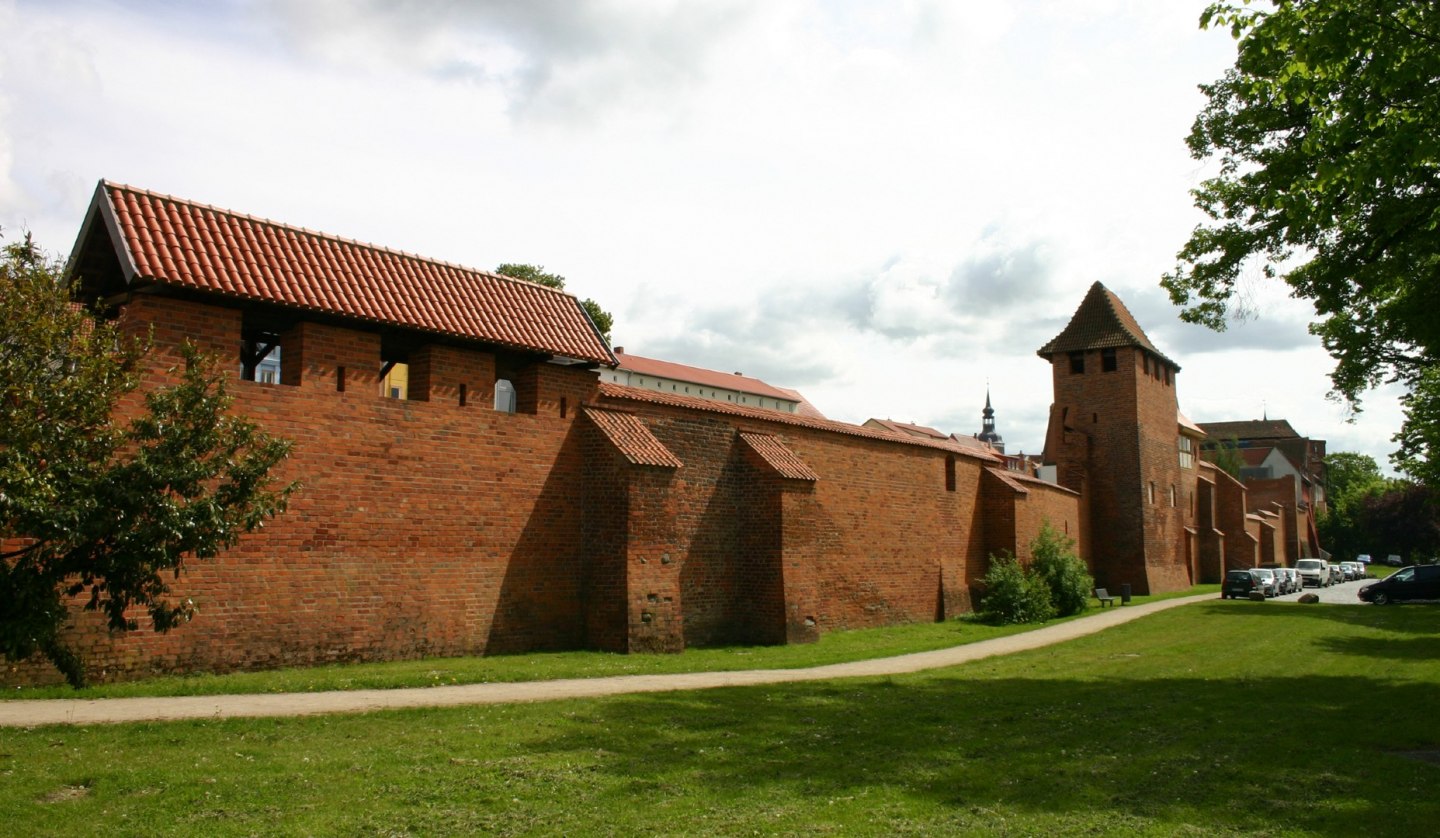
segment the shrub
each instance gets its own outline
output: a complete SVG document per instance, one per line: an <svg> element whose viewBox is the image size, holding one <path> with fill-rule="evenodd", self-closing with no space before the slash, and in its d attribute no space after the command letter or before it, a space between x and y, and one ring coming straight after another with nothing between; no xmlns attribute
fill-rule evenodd
<svg viewBox="0 0 1440 838"><path fill-rule="evenodd" d="M1049 588L1041 578L1026 568L1012 555L1007 552L990 558L990 568L983 580L984 591L980 612L982 619L998 625L1042 622L1056 615L1051 601Z"/></svg>
<svg viewBox="0 0 1440 838"><path fill-rule="evenodd" d="M1032 570L1047 586L1051 602L1059 616L1068 616L1081 613L1089 607L1090 592L1095 583L1086 566L1076 553L1074 540L1058 532L1047 521L1042 524L1040 532L1031 543Z"/></svg>

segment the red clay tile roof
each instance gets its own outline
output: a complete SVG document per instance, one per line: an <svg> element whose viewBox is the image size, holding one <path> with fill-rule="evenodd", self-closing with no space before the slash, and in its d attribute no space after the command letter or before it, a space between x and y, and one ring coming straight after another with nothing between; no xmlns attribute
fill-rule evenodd
<svg viewBox="0 0 1440 838"><path fill-rule="evenodd" d="M101 181L91 208L104 214L128 281L159 284L324 313L610 365L615 358L573 296L542 286L129 187Z"/></svg>
<svg viewBox="0 0 1440 838"><path fill-rule="evenodd" d="M987 467L987 471L1020 494L1029 494L1029 486L1039 486L1071 494L1078 495L1078 492L1048 481L1023 473L1000 467Z"/></svg>
<svg viewBox="0 0 1440 838"><path fill-rule="evenodd" d="M740 438L783 478L810 481L815 481L820 478L804 461L795 454L777 437L772 435L747 432L739 432Z"/></svg>
<svg viewBox="0 0 1440 838"><path fill-rule="evenodd" d="M633 464L674 468L682 467L683 463L656 438L637 416L625 412L605 409L595 406L587 406L584 410L585 415L596 425L622 455Z"/></svg>
<svg viewBox="0 0 1440 838"><path fill-rule="evenodd" d="M1238 449L1238 452L1247 466L1252 467L1260 467L1274 449L1271 447L1250 447Z"/></svg>
<svg viewBox="0 0 1440 838"><path fill-rule="evenodd" d="M885 419L872 418L866 421L866 426L878 426L893 433L916 437L935 439L948 439L949 435L930 427L922 426Z"/></svg>
<svg viewBox="0 0 1440 838"><path fill-rule="evenodd" d="M1192 436L1197 436L1202 437L1206 436L1205 429L1190 420L1183 412L1177 411L1177 424L1182 431L1190 431Z"/></svg>
<svg viewBox="0 0 1440 838"><path fill-rule="evenodd" d="M1180 366L1157 350L1133 316L1118 297L1097 280L1092 286L1065 329L1036 353L1047 359L1058 353L1127 346L1142 347L1168 363L1178 371Z"/></svg>
<svg viewBox="0 0 1440 838"><path fill-rule="evenodd" d="M827 419L817 419L760 408L743 406L696 397L673 394L626 386L601 380L598 392L601 397L673 406L704 412L716 413L776 424L803 427L895 443L934 448L962 454L989 464L1001 462L1001 458L988 449L979 450L966 447L951 439L934 440L882 431Z"/></svg>
<svg viewBox="0 0 1440 838"><path fill-rule="evenodd" d="M737 373L726 373L672 362L632 355L624 352L622 348L616 348L615 353L620 369L654 377L658 377L783 400L796 401L796 394L792 391L783 390L758 379Z"/></svg>

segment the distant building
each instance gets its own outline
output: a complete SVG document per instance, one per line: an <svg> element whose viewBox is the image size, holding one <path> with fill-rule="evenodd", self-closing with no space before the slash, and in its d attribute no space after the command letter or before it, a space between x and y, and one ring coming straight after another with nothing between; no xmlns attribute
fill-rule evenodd
<svg viewBox="0 0 1440 838"><path fill-rule="evenodd" d="M1287 527L1284 559L1291 563L1299 557L1323 557L1314 520L1326 509L1325 466L1326 442L1301 436L1285 419L1267 419L1203 423L1199 424L1207 436L1202 449L1212 460L1215 451L1222 445L1235 445L1241 458L1240 479L1248 489L1252 512L1273 504L1283 509Z"/></svg>
<svg viewBox="0 0 1440 838"><path fill-rule="evenodd" d="M813 418L825 417L796 390L777 387L739 372L727 373L626 353L623 347L616 347L613 352L620 365L613 369L603 369L600 373L601 380L629 387L694 397L748 407L754 407Z"/></svg>

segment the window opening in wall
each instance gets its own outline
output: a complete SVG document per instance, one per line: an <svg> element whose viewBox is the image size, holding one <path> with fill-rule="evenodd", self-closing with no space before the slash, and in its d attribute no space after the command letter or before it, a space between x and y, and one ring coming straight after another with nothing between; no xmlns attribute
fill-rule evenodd
<svg viewBox="0 0 1440 838"><path fill-rule="evenodd" d="M494 410L512 414L516 412L516 393L513 385L508 379L498 379L495 385Z"/></svg>
<svg viewBox="0 0 1440 838"><path fill-rule="evenodd" d="M403 400L408 398L408 364L400 361L390 360L382 362L380 369L379 393L381 397L386 398Z"/></svg>
<svg viewBox="0 0 1440 838"><path fill-rule="evenodd" d="M458 396L459 406L463 407L467 406L468 396L468 386L464 383L458 384Z"/></svg>
<svg viewBox="0 0 1440 838"><path fill-rule="evenodd" d="M1164 367L1164 381L1167 386L1170 386L1172 383L1171 373L1171 369L1168 365Z"/></svg>
<svg viewBox="0 0 1440 838"><path fill-rule="evenodd" d="M561 418L566 418L568 407L568 401L567 397L561 396L559 404L559 414Z"/></svg>
<svg viewBox="0 0 1440 838"><path fill-rule="evenodd" d="M1177 506L1177 489L1173 484L1169 490L1169 505L1173 508Z"/></svg>
<svg viewBox="0 0 1440 838"><path fill-rule="evenodd" d="M269 383L276 383L280 382L281 356L281 349L278 335L271 333L257 333L242 340L240 356L241 364L241 380Z"/></svg>
<svg viewBox="0 0 1440 838"><path fill-rule="evenodd" d="M1098 424L1098 413L1092 413L1092 424Z"/></svg>
<svg viewBox="0 0 1440 838"><path fill-rule="evenodd" d="M1117 364L1116 349L1112 348L1105 348L1101 350L1102 371L1107 372L1112 372L1117 370Z"/></svg>
<svg viewBox="0 0 1440 838"><path fill-rule="evenodd" d="M1075 351L1068 354L1069 359L1070 371L1073 374L1083 373L1085 369L1083 352Z"/></svg>
<svg viewBox="0 0 1440 838"><path fill-rule="evenodd" d="M1154 505L1155 501L1156 487L1153 481L1148 484L1147 500L1150 505Z"/></svg>
<svg viewBox="0 0 1440 838"><path fill-rule="evenodd" d="M1180 436L1178 440L1179 454L1179 465L1183 468L1194 468L1195 463L1194 459L1193 440L1185 436Z"/></svg>
<svg viewBox="0 0 1440 838"><path fill-rule="evenodd" d="M945 462L945 487L947 491L954 492L956 489L956 463L954 455L947 455Z"/></svg>
<svg viewBox="0 0 1440 838"><path fill-rule="evenodd" d="M337 392L344 392L346 388L345 389L346 368L343 366L337 366L336 371L336 386Z"/></svg>
<svg viewBox="0 0 1440 838"><path fill-rule="evenodd" d="M1142 351L1143 370L1145 375L1148 376L1151 374L1150 360L1149 356Z"/></svg>

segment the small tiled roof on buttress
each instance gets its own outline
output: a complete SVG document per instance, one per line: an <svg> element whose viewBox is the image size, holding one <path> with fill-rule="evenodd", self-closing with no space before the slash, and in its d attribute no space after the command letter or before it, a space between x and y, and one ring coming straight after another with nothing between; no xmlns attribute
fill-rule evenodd
<svg viewBox="0 0 1440 838"><path fill-rule="evenodd" d="M587 405L583 412L627 460L636 465L678 468L684 465L666 446L657 439L638 417L631 413Z"/></svg>
<svg viewBox="0 0 1440 838"><path fill-rule="evenodd" d="M571 358L611 366L616 360L574 296L535 284L295 227L102 180L97 189L89 219L98 212L112 238L128 286L154 285L201 292L241 301L258 302Z"/></svg>
<svg viewBox="0 0 1440 838"><path fill-rule="evenodd" d="M819 479L818 474L776 436L766 434L741 431L739 435L743 442L780 476L787 479L800 480L813 482Z"/></svg>
<svg viewBox="0 0 1440 838"><path fill-rule="evenodd" d="M1141 347L1168 363L1178 371L1179 365L1161 353L1150 341L1137 321L1117 296L1097 280L1093 285L1063 331L1036 353L1047 360L1058 353L1120 347Z"/></svg>

